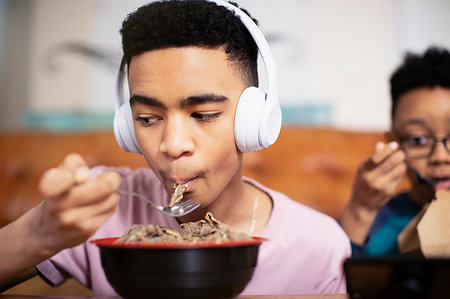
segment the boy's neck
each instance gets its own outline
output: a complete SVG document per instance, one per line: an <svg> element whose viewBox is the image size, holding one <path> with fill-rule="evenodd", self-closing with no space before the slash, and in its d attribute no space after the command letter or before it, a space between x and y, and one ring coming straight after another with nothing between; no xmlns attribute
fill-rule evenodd
<svg viewBox="0 0 450 299"><path fill-rule="evenodd" d="M181 222L196 221L204 218L205 212L210 212L221 222L230 226L231 230L240 232L251 235L258 235L263 231L270 217L272 209L272 201L269 195L250 183L243 181L242 177L232 181L215 201L207 207L196 211L186 216L190 219L183 218L178 220Z"/></svg>

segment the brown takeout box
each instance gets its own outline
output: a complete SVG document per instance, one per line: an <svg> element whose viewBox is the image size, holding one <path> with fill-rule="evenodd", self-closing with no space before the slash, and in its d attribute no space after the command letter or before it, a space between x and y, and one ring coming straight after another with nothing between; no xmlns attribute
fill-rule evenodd
<svg viewBox="0 0 450 299"><path fill-rule="evenodd" d="M399 235L397 239L400 253L421 253L428 258L450 258L450 190L438 190L434 200L424 206Z"/></svg>

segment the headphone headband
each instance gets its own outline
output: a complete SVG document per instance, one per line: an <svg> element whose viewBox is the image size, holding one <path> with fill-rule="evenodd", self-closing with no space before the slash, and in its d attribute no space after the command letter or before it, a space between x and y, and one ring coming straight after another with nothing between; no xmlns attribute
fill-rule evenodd
<svg viewBox="0 0 450 299"><path fill-rule="evenodd" d="M126 61L125 56L123 56L121 60L121 61L117 78L117 84L116 91L117 95L116 99L117 101L117 106L115 107L119 106L120 107L124 102L125 104L124 95L125 91L124 89L124 85L127 81L125 69Z"/></svg>
<svg viewBox="0 0 450 299"><path fill-rule="evenodd" d="M269 101L278 100L278 81L277 72L274 60L269 46L266 39L262 33L260 29L250 17L243 11L237 7L227 2L220 0L207 0L209 1L225 7L234 12L241 20L253 38L257 46L263 62L264 63L265 71L267 78L267 91L266 93L272 95L266 100Z"/></svg>

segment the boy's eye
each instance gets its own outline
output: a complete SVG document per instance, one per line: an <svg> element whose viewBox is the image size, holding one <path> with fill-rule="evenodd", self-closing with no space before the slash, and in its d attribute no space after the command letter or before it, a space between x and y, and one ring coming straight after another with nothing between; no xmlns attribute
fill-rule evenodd
<svg viewBox="0 0 450 299"><path fill-rule="evenodd" d="M198 119L200 121L209 121L215 119L220 116L220 113L193 113L190 115L194 118Z"/></svg>
<svg viewBox="0 0 450 299"><path fill-rule="evenodd" d="M429 136L409 136L411 137L406 137L405 140L408 146L413 147L419 147L428 146L432 144L433 142L433 137Z"/></svg>
<svg viewBox="0 0 450 299"><path fill-rule="evenodd" d="M157 121L157 117L151 116L138 116L134 119L137 121L143 126L149 126L156 122Z"/></svg>

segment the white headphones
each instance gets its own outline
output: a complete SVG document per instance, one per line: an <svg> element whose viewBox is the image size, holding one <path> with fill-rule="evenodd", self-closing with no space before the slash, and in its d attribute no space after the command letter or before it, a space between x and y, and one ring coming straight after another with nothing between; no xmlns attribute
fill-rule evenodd
<svg viewBox="0 0 450 299"><path fill-rule="evenodd" d="M262 32L252 19L244 12L230 3L220 0L207 0L229 9L239 16L241 20L252 36L257 46L266 70L267 82L267 94L256 87L249 87L244 90L241 95L238 102L235 116L234 127L235 141L239 150L243 152L251 152L263 149L272 145L277 139L281 129L282 116L278 98L278 83L277 74L274 61L268 44ZM137 143L134 128L130 104L129 100L124 100L124 86L126 82L125 59L122 59L118 76L117 81L118 102L116 108L114 120L114 133L117 141L121 148L127 152L142 153Z"/></svg>

